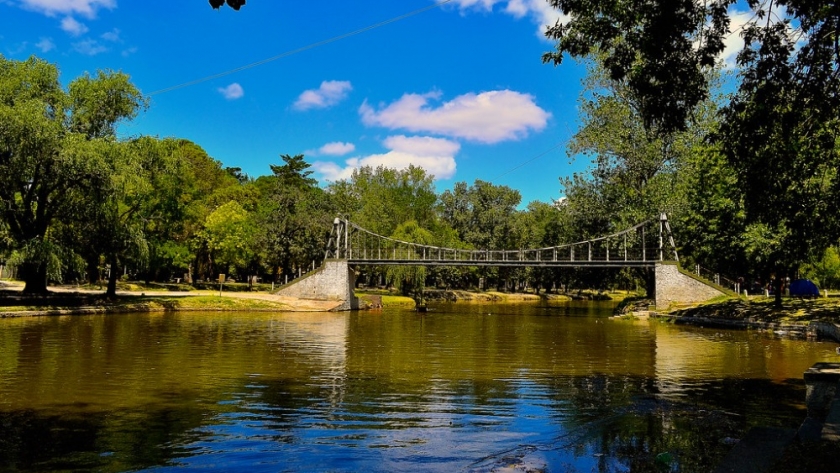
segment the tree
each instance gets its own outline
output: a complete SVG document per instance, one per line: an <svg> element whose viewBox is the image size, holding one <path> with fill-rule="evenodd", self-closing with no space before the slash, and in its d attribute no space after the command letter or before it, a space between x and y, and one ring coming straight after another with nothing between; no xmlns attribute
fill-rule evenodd
<svg viewBox="0 0 840 473"><path fill-rule="evenodd" d="M237 11L244 5L246 4L246 0L209 0L211 7L215 9L219 9L223 4L227 3L228 6Z"/></svg>
<svg viewBox="0 0 840 473"><path fill-rule="evenodd" d="M401 290L404 295L415 294L422 294L427 274L426 267L422 266L389 266L387 270L387 278L392 281L395 287ZM427 230L422 228L414 221L409 221L399 225L391 237L397 240L425 245L433 245L435 241L433 234Z"/></svg>
<svg viewBox="0 0 840 473"><path fill-rule="evenodd" d="M263 259L272 269L272 274L275 278L279 271L283 274L293 274L295 269L306 268L313 262L323 258L324 249L335 215L335 211L329 195L322 189L317 186L317 181L311 177L310 164L306 163L303 155L281 155L284 165L271 165L273 175L266 178L257 179L256 185L262 189L262 196L257 212L260 231L260 243Z"/></svg>
<svg viewBox="0 0 840 473"><path fill-rule="evenodd" d="M836 246L832 246L825 250L824 254L819 257L814 257L802 267L803 276L810 279L824 289L832 288L833 289L840 288L840 252Z"/></svg>
<svg viewBox="0 0 840 473"><path fill-rule="evenodd" d="M187 140L164 140L173 147L171 154L176 173L157 173L156 200L160 208L160 218L150 221L146 229L149 245L149 261L143 276L148 280L171 277L175 273L187 272L188 278L212 278L209 250L202 239L197 237L210 213L228 202L237 201L246 211L255 212L259 198L258 193L250 180L242 181L223 168L222 164L208 155L201 147Z"/></svg>
<svg viewBox="0 0 840 473"><path fill-rule="evenodd" d="M46 293L48 263L56 247L50 240L50 232L55 221L71 222L80 218L90 192L104 185L108 177L101 154L114 144L114 129L117 123L134 117L146 102L124 73L100 72L94 77L85 75L71 82L66 92L58 82L58 71L55 66L36 58L23 61L7 60L0 55L0 173L0 213L22 261L19 273L26 282L25 292Z"/></svg>
<svg viewBox="0 0 840 473"><path fill-rule="evenodd" d="M728 34L729 20L726 9L737 0L712 0L701 2L693 0L549 0L550 5L571 17L568 23L559 22L547 29L546 36L556 41L556 50L543 55L543 61L560 65L566 53L576 58L583 58L596 54L613 81L626 81L627 86L640 100L639 114L646 129L660 129L664 135L686 129L686 123L695 107L708 98L708 79L704 71L714 65L724 48L723 38Z"/></svg>
<svg viewBox="0 0 840 473"><path fill-rule="evenodd" d="M155 234L163 220L179 220L181 207L172 193L173 185L168 178L181 175L179 163L173 154L175 143L169 140L162 141L149 137L142 137L110 146L110 152L102 152L110 179L108 185L97 191L91 217L92 227L90 233L95 236L95 243L88 247L106 256L110 271L106 295L113 298L116 294L116 280L130 258L140 265L148 260L151 234Z"/></svg>
<svg viewBox="0 0 840 473"><path fill-rule="evenodd" d="M593 166L585 172L560 179L565 198L559 210L566 215L570 240L579 241L620 231L666 212L673 219L681 217L689 205L687 194L692 190L680 184L688 164L714 128L717 105L711 100L702 101L692 110L684 130L666 130L655 124L646 125L643 118L644 98L624 79L613 79L603 65L605 59L595 55L587 61L587 74L579 101L582 125L571 141L568 152L572 156L582 155L591 158ZM618 277L625 278L629 272L618 273L604 270L574 270L571 275L588 285L596 284ZM637 273L647 281L648 291L652 289L653 277L650 271Z"/></svg>
<svg viewBox="0 0 840 473"><path fill-rule="evenodd" d="M231 269L247 268L255 253L255 244L256 228L250 214L237 202L231 201L221 206L210 214L205 221L203 230L198 235L205 241L210 250L216 270L229 273Z"/></svg>
<svg viewBox="0 0 840 473"><path fill-rule="evenodd" d="M681 261L685 268L692 268L696 264L734 279L749 274L746 250L754 250L745 246L745 216L743 202L743 193L735 170L723 154L718 143L700 143L691 151L679 171L677 192L684 196L685 209L671 217L675 239L679 244Z"/></svg>
<svg viewBox="0 0 840 473"><path fill-rule="evenodd" d="M743 195L745 252L754 268L765 276L776 273L778 282L815 252L819 254L839 237L840 222L831 211L840 190L837 173L840 96L840 48L837 41L840 11L832 4L802 0L747 1L753 17L741 28L745 46L739 55L740 81L737 92L724 111L722 127L713 139L735 173ZM545 55L543 60L560 64L565 53L579 58L596 51L613 80L625 80L640 99L644 128L668 133L686 129L693 109L709 95L705 71L714 64L730 31L727 9L735 0L712 0L707 2L658 0L551 0L551 4L571 16L571 21L550 27L546 35L558 41L556 50Z"/></svg>
<svg viewBox="0 0 840 473"><path fill-rule="evenodd" d="M819 255L840 237L840 222L834 210L840 194L840 149L837 144L840 131L840 50L836 34L840 27L840 11L836 6L799 0L778 0L770 3L761 20L746 25L743 35L747 46L740 54L741 82L737 92L724 112L724 121L717 139L725 156L736 171L739 185L743 191L747 247L753 263L763 274L775 273L777 283L811 257ZM781 304L780 289L777 285L777 304Z"/></svg>
<svg viewBox="0 0 840 473"><path fill-rule="evenodd" d="M523 247L522 233L518 231L517 212L516 208L519 204L521 199L519 192L506 186L500 186L477 179L471 187L464 182L456 183L453 189L445 191L440 197L439 209L442 221L454 229L460 240L476 249L483 250L514 249ZM482 268L479 273L489 281L495 278L497 285L507 282L507 277L511 272L509 268Z"/></svg>
<svg viewBox="0 0 840 473"><path fill-rule="evenodd" d="M433 229L437 223L435 208L437 197L434 188L433 176L428 175L423 168L410 165L407 169L399 170L379 166L375 169L367 166L354 170L350 179L339 181L330 185L329 190L333 195L341 213L349 216L352 220L365 228L382 235L391 235L400 224L413 220L422 228Z"/></svg>

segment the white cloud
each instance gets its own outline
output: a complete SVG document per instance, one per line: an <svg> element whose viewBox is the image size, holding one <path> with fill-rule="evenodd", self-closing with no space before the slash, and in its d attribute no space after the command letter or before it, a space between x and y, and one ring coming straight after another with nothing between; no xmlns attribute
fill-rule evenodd
<svg viewBox="0 0 840 473"><path fill-rule="evenodd" d="M39 42L34 45L43 53L46 53L56 48L56 46L52 39L47 37L42 37Z"/></svg>
<svg viewBox="0 0 840 473"><path fill-rule="evenodd" d="M531 131L540 131L545 127L551 115L535 104L533 96L509 90L498 90L478 94L472 93L464 94L435 108L428 105L431 100L440 98L441 93L435 92L424 94L406 94L397 101L376 110L365 101L359 110L364 124L370 126L380 126L392 129L404 129L412 132L431 133L483 143L496 143L502 141L521 139Z"/></svg>
<svg viewBox="0 0 840 473"><path fill-rule="evenodd" d="M117 4L116 0L20 0L20 3L23 8L39 12L49 16L78 14L91 19L96 17L97 11L103 8L107 9L111 9L115 8Z"/></svg>
<svg viewBox="0 0 840 473"><path fill-rule="evenodd" d="M101 38L107 41L112 42L121 42L120 34L120 30L118 28L114 28L114 29L101 35Z"/></svg>
<svg viewBox="0 0 840 473"><path fill-rule="evenodd" d="M735 9L730 9L728 13L730 18L730 34L724 38L724 48L720 58L724 62L724 66L731 69L735 67L738 53L744 48L744 40L741 35L742 29L753 17L753 12L749 11L739 11Z"/></svg>
<svg viewBox="0 0 840 473"><path fill-rule="evenodd" d="M553 26L557 22L566 23L569 19L568 15L563 15L561 11L551 6L547 0L454 0L453 3L460 7L462 12L470 10L482 10L490 12L498 5L502 7L502 11L516 18L521 18L528 17L531 21L537 25L537 36L546 40L544 33L547 26Z"/></svg>
<svg viewBox="0 0 840 473"><path fill-rule="evenodd" d="M88 27L82 23L79 22L72 17L68 16L61 20L61 29L73 36L81 36L89 31Z"/></svg>
<svg viewBox="0 0 840 473"><path fill-rule="evenodd" d="M455 156L460 149L460 144L446 139L427 137L396 135L386 138L382 144L390 151L384 153L346 159L344 167L332 162L317 161L312 164L313 168L322 175L325 180L334 181L350 178L354 169L366 166L376 167L381 165L392 169L404 169L411 165L423 168L437 179L447 179L454 176L456 169Z"/></svg>
<svg viewBox="0 0 840 473"><path fill-rule="evenodd" d="M75 51L85 55L92 56L109 51L106 46L102 45L95 40L91 39L86 39L72 44L73 48Z"/></svg>
<svg viewBox="0 0 840 473"><path fill-rule="evenodd" d="M352 88L350 81L323 81L318 89L305 90L298 98L293 106L295 109L303 111L315 108L326 108L337 104L347 97Z"/></svg>
<svg viewBox="0 0 840 473"><path fill-rule="evenodd" d="M355 151L355 145L351 143L341 142L332 142L324 145L317 150L305 153L318 156L322 155L337 156L342 156Z"/></svg>
<svg viewBox="0 0 840 473"><path fill-rule="evenodd" d="M227 99L230 100L235 100L240 98L244 96L244 90L240 84L236 83L233 83L225 87L216 89Z"/></svg>
<svg viewBox="0 0 840 473"><path fill-rule="evenodd" d="M122 57L127 57L137 52L139 48L135 47L131 47L127 49L126 49L121 52Z"/></svg>

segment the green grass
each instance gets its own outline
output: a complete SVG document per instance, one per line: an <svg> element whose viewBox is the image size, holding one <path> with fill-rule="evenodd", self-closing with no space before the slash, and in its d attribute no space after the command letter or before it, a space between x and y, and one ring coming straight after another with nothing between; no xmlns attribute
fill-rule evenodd
<svg viewBox="0 0 840 473"><path fill-rule="evenodd" d="M382 295L382 303L383 307L409 307L413 308L416 304L415 300L411 298L406 296L388 295Z"/></svg>
<svg viewBox="0 0 840 473"><path fill-rule="evenodd" d="M374 296L379 296L381 299L382 307L401 307L414 308L416 304L415 300L411 297L389 294L385 291L378 290L366 291L362 292L357 292L356 295L363 303L371 304Z"/></svg>
<svg viewBox="0 0 840 473"><path fill-rule="evenodd" d="M209 296L190 296L188 297L165 297L149 298L143 303L147 303L152 307L160 307L173 310L206 310L210 311L215 310L236 311L259 310L288 310L291 308L286 304L268 300L227 297Z"/></svg>
<svg viewBox="0 0 840 473"><path fill-rule="evenodd" d="M673 315L692 316L727 319L741 319L750 318L756 321L765 322L782 322L786 323L807 322L818 320L840 323L840 300L831 298L801 299L793 297L783 297L781 308L776 308L774 297L758 297L745 300L733 297L720 300L714 300L689 308L673 311Z"/></svg>
<svg viewBox="0 0 840 473"><path fill-rule="evenodd" d="M20 301L15 305L0 305L0 313L12 315L23 312L31 312L52 313L60 311L81 311L93 308L106 312L119 312L176 311L180 310L195 311L286 311L292 309L289 305L271 300L211 296L152 297L138 296L121 296L113 300L101 298L82 298L74 302L66 298L61 301Z"/></svg>

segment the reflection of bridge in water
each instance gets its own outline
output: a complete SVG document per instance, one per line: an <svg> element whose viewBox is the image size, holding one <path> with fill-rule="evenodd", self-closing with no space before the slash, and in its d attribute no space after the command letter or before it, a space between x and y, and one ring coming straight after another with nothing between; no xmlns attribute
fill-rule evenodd
<svg viewBox="0 0 840 473"><path fill-rule="evenodd" d="M667 216L662 213L658 219L651 219L616 233L583 241L542 248L520 249L470 249L441 247L399 240L374 233L348 220L336 218L326 252L326 259L346 260L350 265L416 265L441 266L540 267L642 267L653 268L657 262L679 260Z"/></svg>

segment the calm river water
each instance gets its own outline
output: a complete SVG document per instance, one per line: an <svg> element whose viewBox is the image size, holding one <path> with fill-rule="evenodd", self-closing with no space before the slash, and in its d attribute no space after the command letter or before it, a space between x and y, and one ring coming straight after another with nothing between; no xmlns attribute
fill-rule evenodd
<svg viewBox="0 0 840 473"><path fill-rule="evenodd" d="M59 317L0 320L0 471L328 471L339 472L442 471L528 471L569 472L709 471L730 448L732 441L753 425L798 426L805 417L802 373L816 361L840 361L832 344L781 339L763 333L708 330L644 321L610 320L610 304L580 303L544 304L440 304L424 315L402 310L341 313L196 313Z"/></svg>

